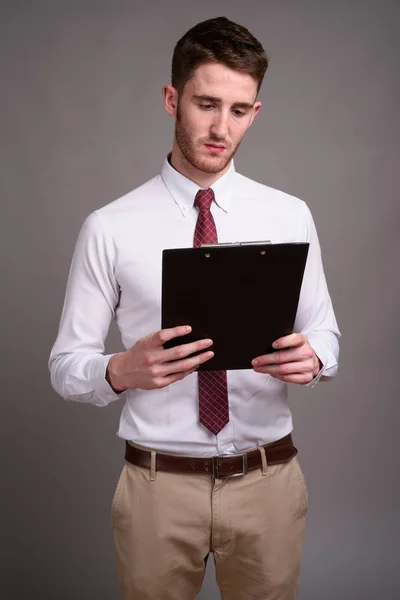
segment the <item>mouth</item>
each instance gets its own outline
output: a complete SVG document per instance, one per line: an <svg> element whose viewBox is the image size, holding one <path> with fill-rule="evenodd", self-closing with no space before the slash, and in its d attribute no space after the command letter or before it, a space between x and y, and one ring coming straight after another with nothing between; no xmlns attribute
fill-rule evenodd
<svg viewBox="0 0 400 600"><path fill-rule="evenodd" d="M221 153L225 150L225 146L220 145L216 144L204 144L208 151L215 153Z"/></svg>

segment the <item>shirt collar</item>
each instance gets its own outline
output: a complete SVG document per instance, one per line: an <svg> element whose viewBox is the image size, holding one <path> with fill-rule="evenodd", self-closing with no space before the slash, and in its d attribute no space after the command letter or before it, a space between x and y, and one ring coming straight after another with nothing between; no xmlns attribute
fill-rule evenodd
<svg viewBox="0 0 400 600"><path fill-rule="evenodd" d="M193 206L196 194L202 188L182 174L173 168L169 161L169 155L165 160L161 172L161 176L163 181L173 198L180 208L183 214L187 214L187 211ZM232 159L230 168L226 173L210 186L214 190L216 204L226 212L228 212L231 202L234 185L233 180L235 172L235 167Z"/></svg>

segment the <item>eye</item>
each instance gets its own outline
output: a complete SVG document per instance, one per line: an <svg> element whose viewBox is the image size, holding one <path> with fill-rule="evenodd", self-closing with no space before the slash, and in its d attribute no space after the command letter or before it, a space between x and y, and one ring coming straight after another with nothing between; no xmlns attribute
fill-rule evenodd
<svg viewBox="0 0 400 600"><path fill-rule="evenodd" d="M234 109L233 112L235 116L240 117L245 116L246 112L242 110L236 109Z"/></svg>
<svg viewBox="0 0 400 600"><path fill-rule="evenodd" d="M203 103L199 104L200 108L204 110L209 110L213 108L213 105L211 104L210 104Z"/></svg>

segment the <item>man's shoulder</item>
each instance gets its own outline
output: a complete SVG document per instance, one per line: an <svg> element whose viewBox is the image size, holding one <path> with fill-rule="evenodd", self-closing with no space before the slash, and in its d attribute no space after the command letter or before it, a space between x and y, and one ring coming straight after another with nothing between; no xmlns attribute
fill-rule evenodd
<svg viewBox="0 0 400 600"><path fill-rule="evenodd" d="M156 176L114 200L98 208L95 212L101 216L108 218L123 216L128 212L131 213L132 209L138 208L142 204L148 204L151 199L159 197L159 193L163 191L162 180L160 175L156 175Z"/></svg>
<svg viewBox="0 0 400 600"><path fill-rule="evenodd" d="M245 194L246 199L254 200L256 202L277 204L283 208L297 209L303 211L306 207L306 203L301 199L284 191L267 185L249 178L237 172L236 173L235 189L238 194Z"/></svg>

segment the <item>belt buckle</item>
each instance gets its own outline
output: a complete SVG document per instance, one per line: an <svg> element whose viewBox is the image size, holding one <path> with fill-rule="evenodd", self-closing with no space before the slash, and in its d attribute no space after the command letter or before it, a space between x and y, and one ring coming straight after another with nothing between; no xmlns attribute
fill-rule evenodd
<svg viewBox="0 0 400 600"><path fill-rule="evenodd" d="M245 475L248 471L247 458L247 452L242 454L238 454L234 455L230 454L221 455L212 457L213 477L216 478L228 478L237 477ZM232 458L234 456L240 456L242 459L242 471L238 473L227 474L221 475L219 472L220 467L219 462L220 459L226 457Z"/></svg>

